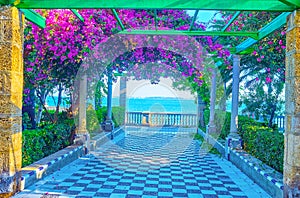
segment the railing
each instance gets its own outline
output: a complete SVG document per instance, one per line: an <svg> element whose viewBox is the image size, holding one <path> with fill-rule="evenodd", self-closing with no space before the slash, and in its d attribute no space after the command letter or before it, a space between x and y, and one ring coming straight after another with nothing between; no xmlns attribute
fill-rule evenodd
<svg viewBox="0 0 300 198"><path fill-rule="evenodd" d="M278 116L274 118L274 123L277 124L279 131L284 131L285 127L285 116Z"/></svg>
<svg viewBox="0 0 300 198"><path fill-rule="evenodd" d="M49 110L56 110L56 107L54 106L46 106L46 109ZM69 109L69 107L60 107L59 111L62 112L60 111L65 111Z"/></svg>
<svg viewBox="0 0 300 198"><path fill-rule="evenodd" d="M283 115L278 116L274 117L273 122L273 124L277 124L278 129L280 132L284 132L285 128L285 116ZM244 114L244 115L249 117L252 118L258 122L265 122L264 117L261 115L260 114L259 119L255 119L255 116L254 115L250 116L251 115Z"/></svg>
<svg viewBox="0 0 300 198"><path fill-rule="evenodd" d="M163 113L143 112L126 112L126 125L144 125L152 127L153 126L166 126L187 127L197 127L197 115L195 114L189 114L169 113Z"/></svg>

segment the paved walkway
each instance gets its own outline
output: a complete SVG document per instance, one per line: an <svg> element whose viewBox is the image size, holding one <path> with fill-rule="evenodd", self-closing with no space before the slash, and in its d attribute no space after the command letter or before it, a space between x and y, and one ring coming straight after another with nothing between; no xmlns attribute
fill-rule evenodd
<svg viewBox="0 0 300 198"><path fill-rule="evenodd" d="M124 133L116 137L114 141L110 141L102 146L97 151L77 160L51 175L47 177L15 196L16 198L25 197L29 198L40 197L79 197L83 198L104 197L190 197L200 198L203 197L207 198L214 197L227 198L231 197L238 198L250 197L256 198L261 197L266 198L270 196L232 164L216 155L207 153L207 150L201 148L201 144L197 141L192 139L192 135L180 129L167 129L156 130L144 128L131 128Z"/></svg>

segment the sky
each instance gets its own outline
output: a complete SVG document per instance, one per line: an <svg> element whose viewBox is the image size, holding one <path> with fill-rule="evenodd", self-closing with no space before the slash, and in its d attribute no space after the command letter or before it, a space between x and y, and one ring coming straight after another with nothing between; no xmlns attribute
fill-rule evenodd
<svg viewBox="0 0 300 198"><path fill-rule="evenodd" d="M127 97L130 98L136 98L155 97L169 97L187 99L193 99L196 97L189 92L191 91L181 91L175 90L172 86L172 82L170 79L166 78L161 78L160 83L158 84L151 84L149 80L141 80L137 81L135 80L131 80L127 81ZM117 82L113 84L113 97L119 97L120 83L119 79Z"/></svg>
<svg viewBox="0 0 300 198"><path fill-rule="evenodd" d="M216 12L217 11L210 11L207 10L203 11L199 11L198 15L197 16L197 20L195 20L199 22L203 22L205 23L212 19L212 18ZM190 10L186 12L191 16L194 16L195 11L194 10Z"/></svg>

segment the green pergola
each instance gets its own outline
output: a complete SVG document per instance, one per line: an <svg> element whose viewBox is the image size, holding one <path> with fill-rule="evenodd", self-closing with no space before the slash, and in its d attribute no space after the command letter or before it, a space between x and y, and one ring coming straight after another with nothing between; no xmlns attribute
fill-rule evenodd
<svg viewBox="0 0 300 198"><path fill-rule="evenodd" d="M15 21L20 22L19 12L16 8L20 9L28 20L36 24L41 27L45 27L45 18L38 14L34 9L70 9L79 20L84 21L83 17L79 14L78 9L111 9L112 12L120 28L119 34L173 35L204 36L213 36L216 38L220 36L237 36L246 38L241 43L233 48L232 51L238 63L240 54L244 54L250 51L250 47L284 25L287 24L286 73L286 113L284 167L284 197L299 197L300 195L300 129L300 80L299 76L300 66L300 28L299 24L300 18L300 0L185 0L82 0L0 0L0 8L4 8L4 14L9 13L11 18L8 19L0 15L0 22L10 27L11 32L5 31L0 29L0 36L6 36L0 39L0 68L0 77L4 76L2 81L0 80L0 93L2 106L9 106L9 109L0 109L0 118L2 122L0 126L5 126L9 132L3 134L0 128L0 136L3 135L1 144L8 139L15 143L22 140L21 128L18 123L22 120L20 112L15 113L15 109L22 109L22 81L20 79L23 74L23 63L22 56L23 50L21 38L19 39L22 34L23 29L16 25ZM257 31L228 31L228 27L234 22L241 13L246 11L256 11L279 12L281 13L266 25ZM158 22L157 11L162 9L194 10L195 12L188 29L184 31L172 30L160 30L157 26ZM127 31L122 18L119 17L118 13L119 9L149 9L153 10L155 21L154 29L146 30L133 30ZM211 31L195 30L194 25L200 10L214 10L231 11L235 12L231 20L219 31ZM21 155L21 147L17 144L7 143L4 150L2 145L2 156L8 156L4 162L0 166L0 180L3 169L10 171L11 178L17 177L16 171L21 167L19 159ZM80 111L85 112L85 108L80 108ZM3 38L8 40L2 43ZM11 146L12 150L6 149ZM82 96L83 104L85 98ZM13 27L15 32L12 35ZM9 181L7 186L11 185ZM12 179L12 183L16 181Z"/></svg>
<svg viewBox="0 0 300 198"><path fill-rule="evenodd" d="M197 0L186 1L170 0L154 0L150 1L142 0L130 0L107 1L101 0L86 0L84 1L76 0L5 0L0 0L0 5L14 5L22 11L27 19L41 27L45 27L45 18L38 14L32 9L71 9L74 14L82 21L85 19L78 13L76 9L92 8L107 9L111 9L121 29L121 31L117 34L137 34L160 35L177 35L200 36L239 36L249 38L230 50L236 54L242 54L247 53L247 49L260 40L264 38L274 31L282 26L286 23L286 18L290 13L290 12L300 8L300 0L228 0L224 1L212 0L201 1ZM258 31L226 31L229 26L233 23L242 11L258 11L281 12L283 13ZM157 30L157 9L172 9L195 10L195 13L191 22L189 29L185 31L171 30ZM133 30L127 31L116 9L153 9L155 14L155 28L152 30ZM199 13L199 10L215 10L236 11L231 20L225 25L221 31L204 31L194 30L193 25Z"/></svg>

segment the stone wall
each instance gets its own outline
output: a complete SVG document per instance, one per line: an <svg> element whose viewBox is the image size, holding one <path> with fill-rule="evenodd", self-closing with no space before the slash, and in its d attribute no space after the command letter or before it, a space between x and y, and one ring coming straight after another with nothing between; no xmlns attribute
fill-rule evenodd
<svg viewBox="0 0 300 198"><path fill-rule="evenodd" d="M0 193L0 197L9 197L11 192L14 192L18 189L20 177L16 173L21 170L22 156L22 129L21 125L22 121L21 115L22 103L23 81L23 30L24 18L18 10L17 8L6 6L2 6L0 9Z"/></svg>
<svg viewBox="0 0 300 198"><path fill-rule="evenodd" d="M284 197L300 197L300 10L293 12L288 18L287 22L286 47L286 90L285 97L286 101L285 140L284 169Z"/></svg>

